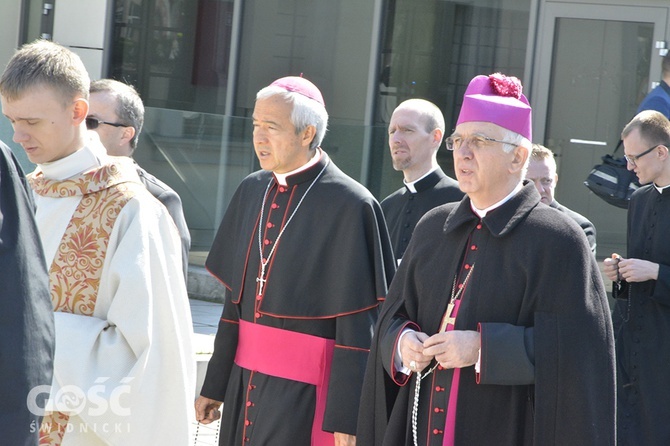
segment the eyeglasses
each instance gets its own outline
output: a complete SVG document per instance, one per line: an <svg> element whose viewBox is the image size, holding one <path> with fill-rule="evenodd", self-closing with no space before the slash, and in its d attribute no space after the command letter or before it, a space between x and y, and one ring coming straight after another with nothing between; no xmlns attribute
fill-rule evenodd
<svg viewBox="0 0 670 446"><path fill-rule="evenodd" d="M125 124L109 122L103 121L93 117L87 117L85 121L86 121L86 125L87 129L92 130L96 129L100 126L98 125L104 124L116 127L131 127Z"/></svg>
<svg viewBox="0 0 670 446"><path fill-rule="evenodd" d="M634 167L636 167L636 161L641 157L649 153L661 145L667 145L665 144L657 144L637 155L624 155L624 157L628 163L632 165Z"/></svg>
<svg viewBox="0 0 670 446"><path fill-rule="evenodd" d="M508 144L514 146L518 145L515 143L499 140L482 135L472 135L467 138L463 138L459 136L452 136L454 135L447 137L445 141L447 149L451 151L459 149L465 140L468 140L468 145L474 149L479 149L487 145L492 142L495 142L504 144Z"/></svg>

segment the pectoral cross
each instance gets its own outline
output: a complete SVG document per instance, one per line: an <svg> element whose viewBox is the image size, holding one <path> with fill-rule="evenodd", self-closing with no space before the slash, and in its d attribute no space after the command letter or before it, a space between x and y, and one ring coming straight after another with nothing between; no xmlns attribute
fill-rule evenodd
<svg viewBox="0 0 670 446"><path fill-rule="evenodd" d="M267 264L262 258L261 260L261 271L259 275L260 276L256 278L256 282L260 285L258 285L258 296L262 295L265 282L268 280L266 279L265 278L265 268Z"/></svg>
<svg viewBox="0 0 670 446"><path fill-rule="evenodd" d="M448 305L442 324L440 328L440 332L444 332L449 324L454 325L455 323L455 317L453 317L453 313L455 305L453 301L448 304Z"/></svg>
<svg viewBox="0 0 670 446"><path fill-rule="evenodd" d="M258 290L258 295L262 295L263 291L263 287L266 280L261 277L257 277L256 280L257 283L259 283Z"/></svg>
<svg viewBox="0 0 670 446"><path fill-rule="evenodd" d="M454 325L456 317L454 314L455 306L456 301L458 300L462 292L465 288L471 275L474 270L474 264L472 264L467 274L463 283L458 287L458 291L456 291L456 285L458 277L458 273L454 278L452 286L451 294L446 312L445 313L442 323L440 327L440 332L444 332L449 324Z"/></svg>

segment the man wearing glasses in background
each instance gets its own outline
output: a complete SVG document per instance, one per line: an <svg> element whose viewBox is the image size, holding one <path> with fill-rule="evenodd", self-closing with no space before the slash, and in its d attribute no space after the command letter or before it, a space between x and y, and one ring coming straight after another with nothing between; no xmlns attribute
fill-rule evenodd
<svg viewBox="0 0 670 446"><path fill-rule="evenodd" d="M554 158L554 153L549 149L539 144L533 144L529 164L526 174L526 178L534 183L541 197L541 202L546 204L553 208L566 214L578 224L584 232L591 248L592 253L596 256L596 230L592 222L580 214L558 203L554 197L554 194L558 179L556 162Z"/></svg>
<svg viewBox="0 0 670 446"><path fill-rule="evenodd" d="M628 209L627 258L615 253L603 262L605 274L613 281L613 295L616 300L613 316L617 357L618 445L670 445L670 425L658 421L670 418L670 382L667 371L670 360L670 240L668 236L668 225L670 221L670 121L660 112L648 110L640 113L623 129L622 137L628 168L636 173L642 186L632 195Z"/></svg>
<svg viewBox="0 0 670 446"><path fill-rule="evenodd" d="M91 82L89 104L90 102L89 114L86 120L87 128L96 132L109 155L118 156L132 157L137 145L144 120L144 108L142 100L136 90L130 85L111 79L102 79ZM188 259L190 248L191 238L183 212L181 199L177 193L166 184L145 170L136 163L137 171L141 181L152 195L158 199L167 209L177 228L181 240L184 277L188 281Z"/></svg>

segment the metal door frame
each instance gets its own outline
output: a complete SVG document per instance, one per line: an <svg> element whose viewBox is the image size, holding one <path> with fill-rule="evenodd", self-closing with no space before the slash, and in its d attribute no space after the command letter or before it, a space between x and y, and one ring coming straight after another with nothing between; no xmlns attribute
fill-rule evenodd
<svg viewBox="0 0 670 446"><path fill-rule="evenodd" d="M562 3L553 2L544 4L539 14L536 45L534 49L533 65L537 68L532 70L531 90L532 94L531 101L534 117L533 139L542 142L545 138L551 75L553 71L553 53L555 45L555 26L558 18L569 18L654 23L654 41L664 41L670 46L666 38L666 31L670 7L648 6L628 6ZM658 78L650 76L650 83L647 90L651 90L651 82L657 81L660 77L661 67L661 57L651 55L650 60L650 73L658 73ZM654 52L659 50L650 48Z"/></svg>

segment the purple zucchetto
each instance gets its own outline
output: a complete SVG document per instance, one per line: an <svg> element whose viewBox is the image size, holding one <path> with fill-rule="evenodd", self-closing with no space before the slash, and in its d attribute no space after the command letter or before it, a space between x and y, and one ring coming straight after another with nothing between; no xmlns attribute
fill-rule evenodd
<svg viewBox="0 0 670 446"><path fill-rule="evenodd" d="M522 93L522 84L516 77L508 76L498 73L487 76L481 75L474 77L467 87L458 120L456 125L467 122L490 122L517 133L532 141L532 110L527 99Z"/></svg>
<svg viewBox="0 0 670 446"><path fill-rule="evenodd" d="M322 95L318 88L311 82L301 76L288 76L276 80L269 85L279 87L291 92L296 92L317 102L325 107L325 103Z"/></svg>

